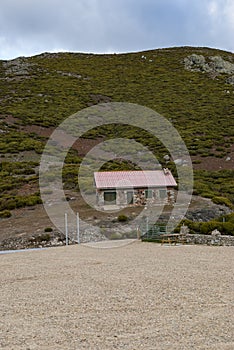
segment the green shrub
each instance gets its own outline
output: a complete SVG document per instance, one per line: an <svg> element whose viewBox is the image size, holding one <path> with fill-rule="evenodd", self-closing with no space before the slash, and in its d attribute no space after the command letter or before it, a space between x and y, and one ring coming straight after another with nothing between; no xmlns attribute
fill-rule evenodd
<svg viewBox="0 0 234 350"><path fill-rule="evenodd" d="M37 241L40 242L46 241L46 242L50 241L51 237L49 233L44 233L46 234L43 234L37 237Z"/></svg>
<svg viewBox="0 0 234 350"><path fill-rule="evenodd" d="M128 218L126 215L122 214L118 216L118 221L121 222L125 222L129 219Z"/></svg>
<svg viewBox="0 0 234 350"><path fill-rule="evenodd" d="M234 237L234 223L230 222L224 222L223 224L222 222L222 227L221 229L223 234L228 235L233 235Z"/></svg>
<svg viewBox="0 0 234 350"><path fill-rule="evenodd" d="M53 230L54 229L50 227L46 227L44 230L44 232L52 232Z"/></svg>
<svg viewBox="0 0 234 350"><path fill-rule="evenodd" d="M1 198L0 199L0 211L7 210L12 210L18 208L29 206L33 206L37 204L41 204L43 202L42 201L38 193L34 193L36 194L25 196L19 196L7 195Z"/></svg>
<svg viewBox="0 0 234 350"><path fill-rule="evenodd" d="M216 196L212 198L213 203L217 204L224 205L230 208L233 208L233 206L230 200L227 198L220 196Z"/></svg>
<svg viewBox="0 0 234 350"><path fill-rule="evenodd" d="M33 206L37 204L41 204L42 202L42 201L39 196L35 195L31 195L31 196L26 197L23 202L24 202L25 206Z"/></svg>
<svg viewBox="0 0 234 350"><path fill-rule="evenodd" d="M2 210L4 211L0 211L0 218L7 218L11 217L11 212L8 210Z"/></svg>
<svg viewBox="0 0 234 350"><path fill-rule="evenodd" d="M222 230L221 225L222 227L222 224L218 222L212 221L208 221L210 222L202 222L200 226L200 233L206 235L212 234L211 233L212 231L216 229L221 232Z"/></svg>
<svg viewBox="0 0 234 350"><path fill-rule="evenodd" d="M230 222L234 224L234 211L233 213L227 214L223 216L221 216L218 220L218 221L223 222Z"/></svg>
<svg viewBox="0 0 234 350"><path fill-rule="evenodd" d="M122 234L120 233L115 232L117 233L112 233L110 236L110 240L115 240L122 239Z"/></svg>
<svg viewBox="0 0 234 350"><path fill-rule="evenodd" d="M135 231L130 231L132 232L128 232L123 235L123 238L132 239L138 238L137 237L137 232Z"/></svg>
<svg viewBox="0 0 234 350"><path fill-rule="evenodd" d="M234 221L231 221L231 218L233 218L234 214L230 214L226 216L228 217L230 216L230 221L225 222L221 222L221 218L217 220L213 220L206 222L196 222L189 220L182 220L179 225L178 225L174 231L175 232L179 232L181 227L183 223L189 228L191 234L200 234L209 235L211 234L213 230L217 229L221 234L228 235L234 235Z"/></svg>

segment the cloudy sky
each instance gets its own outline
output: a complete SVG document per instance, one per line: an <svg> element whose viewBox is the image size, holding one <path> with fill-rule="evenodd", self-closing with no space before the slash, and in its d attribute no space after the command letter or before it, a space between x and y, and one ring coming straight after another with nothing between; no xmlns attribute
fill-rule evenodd
<svg viewBox="0 0 234 350"><path fill-rule="evenodd" d="M29 56L47 51L52 52L63 51L100 53L125 52L139 51L164 47L181 46L187 45L194 46L207 46L234 52L234 0L91 0L1 0L0 9L0 59L10 59L20 56Z"/></svg>

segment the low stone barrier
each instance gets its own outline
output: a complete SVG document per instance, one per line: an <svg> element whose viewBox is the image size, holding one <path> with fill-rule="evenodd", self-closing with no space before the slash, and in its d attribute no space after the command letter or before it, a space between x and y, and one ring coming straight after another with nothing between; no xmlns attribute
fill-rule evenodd
<svg viewBox="0 0 234 350"><path fill-rule="evenodd" d="M192 244L212 245L219 246L234 246L234 236L220 235L212 235L192 234L186 234L187 243Z"/></svg>

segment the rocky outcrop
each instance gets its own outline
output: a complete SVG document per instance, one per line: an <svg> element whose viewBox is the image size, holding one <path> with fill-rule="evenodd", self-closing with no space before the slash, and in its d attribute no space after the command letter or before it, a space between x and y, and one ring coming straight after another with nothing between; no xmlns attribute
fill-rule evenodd
<svg viewBox="0 0 234 350"><path fill-rule="evenodd" d="M5 70L5 79L8 81L21 78L30 78L30 68L34 65L30 63L27 60L22 57L19 58L7 61L3 61L2 65Z"/></svg>
<svg viewBox="0 0 234 350"><path fill-rule="evenodd" d="M227 78L226 82L229 84L234 85L234 75L232 76L231 76L228 78Z"/></svg>
<svg viewBox="0 0 234 350"><path fill-rule="evenodd" d="M229 207L217 205L216 207L215 205L210 208L203 208L195 210L189 210L186 214L185 218L192 221L199 222L207 222L214 219L227 214L231 213L231 209L227 208Z"/></svg>
<svg viewBox="0 0 234 350"><path fill-rule="evenodd" d="M226 74L230 75L234 74L234 64L230 62L225 60L220 56L212 56L207 59L202 55L192 54L184 59L184 65L187 70L195 72L210 73L211 77L215 78L217 75L222 74ZM227 77L226 83L230 84L234 84L234 77L232 76L228 78Z"/></svg>

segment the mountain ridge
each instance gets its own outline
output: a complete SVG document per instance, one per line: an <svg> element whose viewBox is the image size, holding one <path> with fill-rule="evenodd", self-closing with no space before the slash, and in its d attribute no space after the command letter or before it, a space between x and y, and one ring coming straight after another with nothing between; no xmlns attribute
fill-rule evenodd
<svg viewBox="0 0 234 350"><path fill-rule="evenodd" d="M185 60L193 55L205 57L205 64L212 64L211 57L220 57L224 61L234 65L234 53L211 48L185 46L129 53L105 54L72 53L68 52L56 53L44 53L30 57L21 57L11 60L0 60L0 172L0 211L13 211L17 208L40 203L40 197L38 185L38 167L44 146L51 132L68 116L94 104L109 102L123 102L136 103L151 108L168 119L179 132L186 144L192 158L195 171L195 184L194 193L209 198L220 197L220 202L231 207L234 203L233 165L234 161L234 87L230 78L232 74L202 70L193 71L185 68ZM77 168L86 150L93 146L96 140L115 136L111 127L94 130L84 136L77 149L73 149L68 156L64 173L65 184L68 189L77 190L78 186L75 179ZM120 129L117 136L133 138L149 147L157 156L162 163L166 150L156 142L147 143L144 135L136 135L136 131L130 128ZM127 164L108 164L107 168L122 166ZM174 171L174 164L167 164Z"/></svg>

